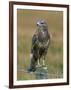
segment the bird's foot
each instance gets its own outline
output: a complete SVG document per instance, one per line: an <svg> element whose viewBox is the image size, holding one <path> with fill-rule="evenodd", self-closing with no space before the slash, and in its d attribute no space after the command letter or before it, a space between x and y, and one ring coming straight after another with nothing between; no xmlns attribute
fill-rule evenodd
<svg viewBox="0 0 71 90"><path fill-rule="evenodd" d="M39 64L37 65L35 66L37 67L41 67L43 65Z"/></svg>

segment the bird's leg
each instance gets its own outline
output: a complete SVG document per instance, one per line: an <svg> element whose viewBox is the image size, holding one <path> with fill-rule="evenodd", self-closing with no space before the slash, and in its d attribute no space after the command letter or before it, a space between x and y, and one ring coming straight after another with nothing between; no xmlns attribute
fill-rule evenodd
<svg viewBox="0 0 71 90"><path fill-rule="evenodd" d="M43 56L42 65L45 66L45 56Z"/></svg>
<svg viewBox="0 0 71 90"><path fill-rule="evenodd" d="M38 55L37 66L41 66L40 63L40 59L39 52L38 50Z"/></svg>
<svg viewBox="0 0 71 90"><path fill-rule="evenodd" d="M37 66L35 67L40 67L41 66L40 61L40 59L38 59L37 62Z"/></svg>
<svg viewBox="0 0 71 90"><path fill-rule="evenodd" d="M40 66L40 60L38 58L38 66Z"/></svg>
<svg viewBox="0 0 71 90"><path fill-rule="evenodd" d="M45 64L45 60L43 60L43 65L42 63L43 67Z"/></svg>

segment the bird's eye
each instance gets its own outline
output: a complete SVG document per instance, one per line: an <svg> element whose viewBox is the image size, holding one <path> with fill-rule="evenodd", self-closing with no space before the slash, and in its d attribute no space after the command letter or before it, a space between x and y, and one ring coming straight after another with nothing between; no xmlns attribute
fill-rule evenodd
<svg viewBox="0 0 71 90"><path fill-rule="evenodd" d="M41 24L44 24L42 21Z"/></svg>

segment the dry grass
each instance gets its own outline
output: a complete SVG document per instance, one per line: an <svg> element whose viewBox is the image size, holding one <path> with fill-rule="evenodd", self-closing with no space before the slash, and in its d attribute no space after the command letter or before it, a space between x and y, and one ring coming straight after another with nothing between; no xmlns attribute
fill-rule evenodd
<svg viewBox="0 0 71 90"><path fill-rule="evenodd" d="M49 34L50 32L52 36L50 46L48 50L48 53L46 59L46 64L48 64L48 74L49 74L48 78L61 78L57 76L61 75L62 78L63 74L63 13L61 12L54 11L56 12L50 11L39 11L35 10L37 11L31 10L18 10L17 15L18 15L17 20L18 20L17 22L18 34L17 32L18 37L16 38L18 38L17 43L18 56L16 57L18 57L17 64L17 68L21 68L26 69L29 67L30 59L30 54L31 44L32 36L36 29L36 24L37 20L42 19L46 20L47 24L48 22L48 26ZM35 77L33 74L31 78L31 75L23 72L17 71L17 79L20 80L28 80L35 79Z"/></svg>

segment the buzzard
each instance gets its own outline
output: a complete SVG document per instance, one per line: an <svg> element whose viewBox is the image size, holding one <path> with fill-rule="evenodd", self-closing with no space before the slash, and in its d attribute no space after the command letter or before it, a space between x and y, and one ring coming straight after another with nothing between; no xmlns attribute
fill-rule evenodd
<svg viewBox="0 0 71 90"><path fill-rule="evenodd" d="M50 41L50 35L48 31L48 27L46 22L44 20L41 20L37 21L37 29L32 38L32 42L31 51L30 57L31 59L30 66L28 70L31 72L32 72L36 71L36 67L39 66L40 66L40 62L42 59L42 65L45 65L45 59L48 49Z"/></svg>

